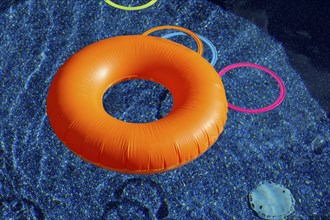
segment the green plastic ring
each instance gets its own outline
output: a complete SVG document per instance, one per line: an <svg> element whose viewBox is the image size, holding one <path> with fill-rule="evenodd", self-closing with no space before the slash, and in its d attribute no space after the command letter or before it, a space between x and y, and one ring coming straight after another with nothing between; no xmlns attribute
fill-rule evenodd
<svg viewBox="0 0 330 220"><path fill-rule="evenodd" d="M110 0L104 0L105 2L111 6L116 8L118 9L130 11L137 10L141 10L147 8L151 6L157 2L157 0L152 0L149 2L145 4L140 6L136 6L132 7L120 5L115 3Z"/></svg>

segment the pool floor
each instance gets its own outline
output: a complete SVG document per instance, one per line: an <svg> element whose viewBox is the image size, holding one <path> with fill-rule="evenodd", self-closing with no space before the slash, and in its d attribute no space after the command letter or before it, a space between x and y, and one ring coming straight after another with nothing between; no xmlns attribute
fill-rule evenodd
<svg viewBox="0 0 330 220"><path fill-rule="evenodd" d="M224 9L213 1L198 0L186 1L175 0L167 1L159 0L148 9L137 11L125 11L114 8L102 1L63 0L45 1L6 1L0 7L0 94L1 100L0 167L0 219L260 219L249 205L249 194L260 182L269 180L290 190L295 200L295 211L288 219L330 219L330 195L329 191L330 171L330 125L326 110L319 104L304 81L301 71L291 63L287 50L279 39L267 33L249 20ZM165 173L150 175L131 175L114 172L94 166L72 153L57 137L50 125L46 110L46 97L54 76L65 61L79 50L99 40L121 35L138 35L158 25L175 25L184 27L209 39L217 49L218 59L214 67L217 72L231 64L241 62L255 63L271 69L283 80L287 92L284 101L274 110L260 114L246 114L229 109L227 122L223 131L214 145L196 160L178 169ZM172 102L170 94L161 87L146 83L127 82L110 91L104 101L104 106L113 110L122 121L134 118L140 120L154 120L164 117L171 110ZM241 68L226 74L222 79L229 102L247 108L257 108L273 103L279 95L279 88L275 80L263 72L249 68ZM195 42L188 37L179 37L171 39L196 50ZM204 58L210 62L212 52L205 46ZM124 5L132 4L131 0L117 0ZM158 37L171 31L163 31L153 35ZM144 4L146 0L138 0L135 4Z"/></svg>

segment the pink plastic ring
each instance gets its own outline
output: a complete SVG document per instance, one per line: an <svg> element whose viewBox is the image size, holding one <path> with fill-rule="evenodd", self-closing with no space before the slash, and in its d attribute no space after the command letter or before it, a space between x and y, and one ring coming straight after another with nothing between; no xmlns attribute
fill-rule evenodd
<svg viewBox="0 0 330 220"><path fill-rule="evenodd" d="M234 110L241 112L248 113L252 113L256 114L257 113L261 113L269 111L277 107L284 99L286 92L286 90L283 81L272 71L271 70L259 65L251 63L245 62L241 62L243 63L238 63L232 64L226 67L219 72L219 74L221 77L227 72L233 69L243 67L250 67L258 69L263 71L269 74L276 80L279 85L280 89L280 94L277 100L272 104L268 106L262 108L256 109L251 109L241 108L228 103L228 107Z"/></svg>

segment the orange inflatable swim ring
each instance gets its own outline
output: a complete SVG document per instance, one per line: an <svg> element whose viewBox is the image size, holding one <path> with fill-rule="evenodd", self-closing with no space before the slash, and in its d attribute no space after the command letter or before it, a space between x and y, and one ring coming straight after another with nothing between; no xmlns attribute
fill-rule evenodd
<svg viewBox="0 0 330 220"><path fill-rule="evenodd" d="M158 173L177 168L195 159L208 149L217 139L224 127L227 117L228 108L223 85L217 73L209 63L197 53L179 44L166 39L142 35L132 35L130 36L119 36L99 41L83 48L66 61L56 74L51 84L47 99L47 112L51 126L60 140L76 154L95 165L119 172L137 174L145 174ZM165 117L159 120L146 123L132 123L122 121L108 114L103 107L103 96L107 89L117 83L131 79L145 79L159 83L168 89L172 94L174 103L171 112Z"/></svg>

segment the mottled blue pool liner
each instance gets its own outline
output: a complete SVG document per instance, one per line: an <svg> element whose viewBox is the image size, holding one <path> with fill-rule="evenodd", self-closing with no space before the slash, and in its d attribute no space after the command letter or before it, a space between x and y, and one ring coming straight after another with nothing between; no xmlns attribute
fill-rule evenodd
<svg viewBox="0 0 330 220"><path fill-rule="evenodd" d="M296 201L295 213L289 218L306 219L329 219L329 180L330 150L329 119L316 101L312 98L297 71L291 66L281 43L259 29L254 24L204 0L183 1L179 0L164 1L160 0L152 7L142 11L128 12L112 8L102 1L63 0L45 1L18 1L0 12L0 93L1 100L0 165L0 219L120 219L252 219L257 217L248 204L248 194L261 180L271 180L290 189ZM229 110L226 128L212 148L195 161L179 169L161 174L147 176L125 175L98 168L80 159L61 143L51 128L46 113L46 98L51 81L59 68L66 60L80 49L99 40L120 35L139 34L158 25L180 25L208 38L217 48L219 56L214 68L218 71L229 64L240 62L253 62L271 69L281 77L287 89L287 95L283 103L271 112L252 115ZM161 117L171 108L171 96L163 89L142 81L123 84L108 91L107 95L118 103L125 97L132 100L117 109L123 120L133 117L140 121ZM279 92L276 82L269 75L250 69L238 69L226 74L223 78L227 97L230 102L243 107L259 107L269 104L277 98ZM182 37L182 43L194 49L194 42ZM121 0L122 4L130 4L131 0ZM136 4L146 2L138 0Z"/></svg>

